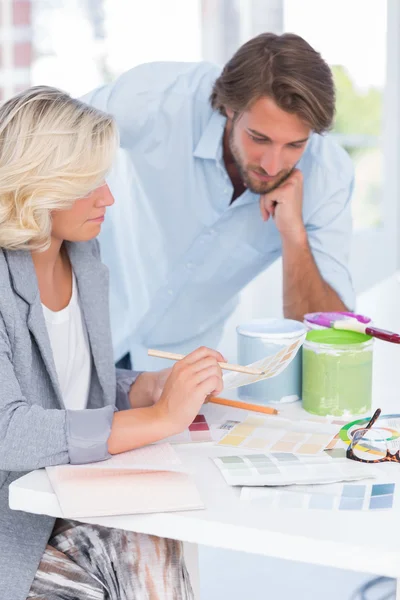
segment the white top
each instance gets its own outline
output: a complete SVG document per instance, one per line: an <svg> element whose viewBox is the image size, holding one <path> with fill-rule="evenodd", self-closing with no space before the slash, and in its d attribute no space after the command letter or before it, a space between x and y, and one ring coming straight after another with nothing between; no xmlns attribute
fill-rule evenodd
<svg viewBox="0 0 400 600"><path fill-rule="evenodd" d="M46 324L53 353L54 360L65 408L75 410L86 408L88 399L91 373L91 362L90 351L87 333L82 316L75 276L73 275L72 295L68 306L60 311L54 312L42 304Z"/></svg>

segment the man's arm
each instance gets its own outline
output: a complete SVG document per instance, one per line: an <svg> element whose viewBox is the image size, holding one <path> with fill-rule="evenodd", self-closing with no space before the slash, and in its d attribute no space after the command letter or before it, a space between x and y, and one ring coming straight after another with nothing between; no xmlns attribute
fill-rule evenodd
<svg viewBox="0 0 400 600"><path fill-rule="evenodd" d="M351 301L351 292L349 292L349 281L344 282L344 278L350 279L344 263L351 229L349 220L348 201L353 185L345 186L332 195L326 203L321 204L320 215L308 232L303 221L302 211L303 197L303 174L296 168L289 178L283 185L260 198L261 217L266 221L272 216L280 234L282 246L283 270L283 307L285 317L299 320L303 320L304 313L320 311L341 311L349 309L330 284L329 279L340 292Z"/></svg>
<svg viewBox="0 0 400 600"><path fill-rule="evenodd" d="M305 313L323 311L347 311L347 308L338 295L322 277L314 260L305 228L304 233L295 239L282 238L283 280L283 311L286 318L302 321Z"/></svg>

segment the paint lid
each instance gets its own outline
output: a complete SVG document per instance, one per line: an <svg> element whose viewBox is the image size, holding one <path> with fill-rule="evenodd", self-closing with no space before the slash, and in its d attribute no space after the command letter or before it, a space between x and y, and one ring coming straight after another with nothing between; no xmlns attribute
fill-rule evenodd
<svg viewBox="0 0 400 600"><path fill-rule="evenodd" d="M317 344L338 345L343 345L362 344L372 339L372 336L371 336L357 332L332 329L321 329L319 330L312 330L307 333L306 340Z"/></svg>
<svg viewBox="0 0 400 600"><path fill-rule="evenodd" d="M298 321L289 319L267 318L265 319L254 319L246 323L237 326L236 330L238 334L245 336L257 338L268 339L298 338L307 331L307 329L304 324Z"/></svg>

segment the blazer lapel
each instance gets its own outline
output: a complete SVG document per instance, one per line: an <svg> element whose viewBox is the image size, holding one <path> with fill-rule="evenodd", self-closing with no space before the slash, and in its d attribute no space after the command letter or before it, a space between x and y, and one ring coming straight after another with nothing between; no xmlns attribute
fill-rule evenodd
<svg viewBox="0 0 400 600"><path fill-rule="evenodd" d="M15 291L21 299L20 306L21 311L25 314L27 325L38 347L49 375L55 393L56 403L60 408L64 408L64 406L50 342L44 318L37 281L36 275L30 252L26 251L5 251L5 256L8 264L12 282Z"/></svg>
<svg viewBox="0 0 400 600"><path fill-rule="evenodd" d="M94 364L100 384L104 394L106 403L115 403L115 376L114 361L109 321L108 290L108 270L95 254L96 250L94 244L86 243L66 243L67 250L77 282L80 304L86 326Z"/></svg>

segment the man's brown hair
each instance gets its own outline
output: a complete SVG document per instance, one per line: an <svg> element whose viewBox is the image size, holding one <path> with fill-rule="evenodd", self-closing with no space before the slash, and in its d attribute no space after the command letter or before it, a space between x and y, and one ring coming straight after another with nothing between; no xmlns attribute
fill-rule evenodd
<svg viewBox="0 0 400 600"><path fill-rule="evenodd" d="M287 33L280 35L264 32L241 46L225 66L221 74L215 82L210 99L213 108L226 116L225 108L229 108L238 114L249 108L255 101L262 97L270 97L282 110L295 114L319 134L331 128L335 110L335 91L332 74L328 65L316 51L300 36Z"/></svg>

